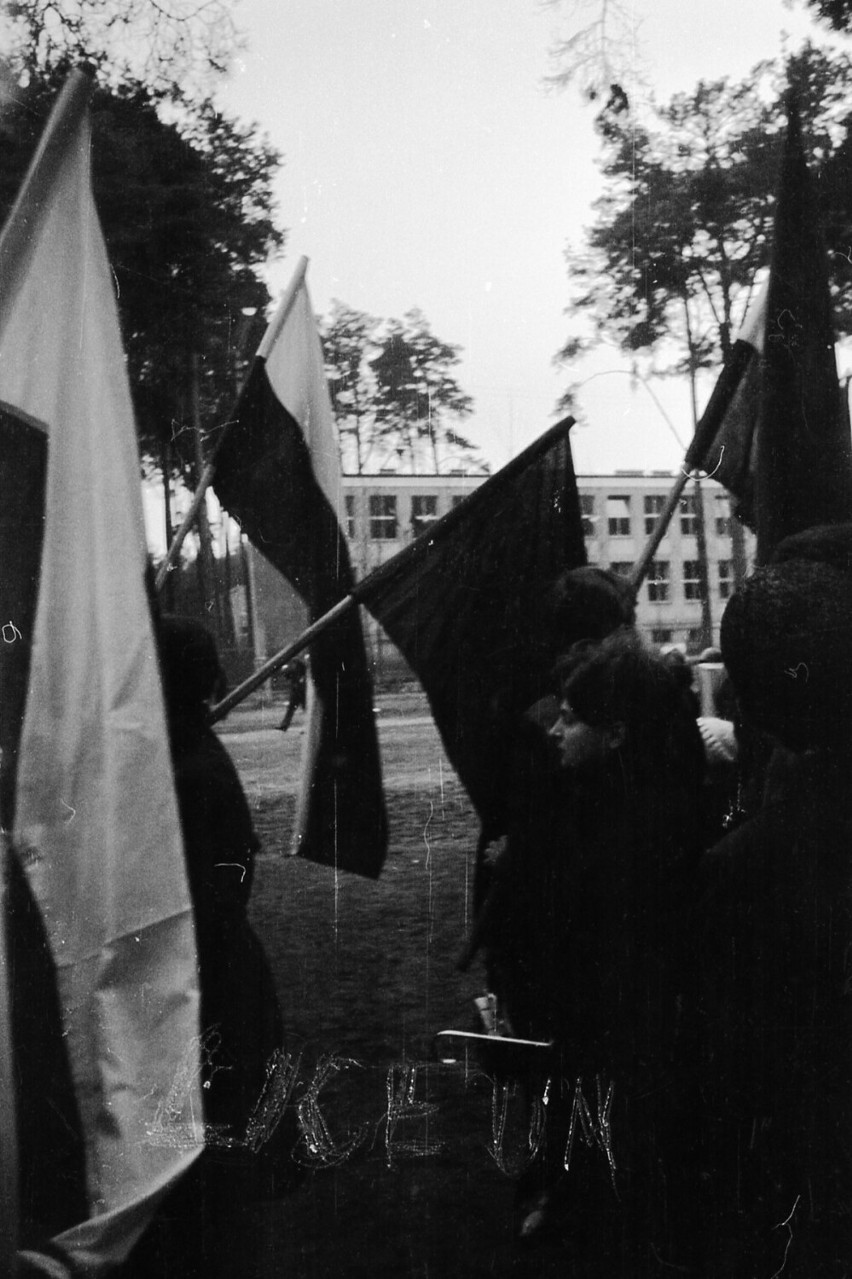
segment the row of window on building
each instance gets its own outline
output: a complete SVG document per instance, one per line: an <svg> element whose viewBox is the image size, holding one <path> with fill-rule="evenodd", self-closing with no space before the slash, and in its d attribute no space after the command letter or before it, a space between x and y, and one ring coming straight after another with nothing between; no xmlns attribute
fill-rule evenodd
<svg viewBox="0 0 852 1279"><path fill-rule="evenodd" d="M656 560L651 563L646 582L647 598L649 603L660 604L673 602L671 591L673 583L670 561ZM682 565L682 578L683 598L688 601L701 601L704 596L699 560L683 560ZM726 559L715 562L718 599L727 600L732 592L734 581L732 560ZM612 561L609 566L612 571L628 577L633 567L632 563ZM708 572L712 571L713 565L708 565ZM712 593L712 582L708 584Z"/></svg>
<svg viewBox="0 0 852 1279"><path fill-rule="evenodd" d="M396 494L370 494L368 502L368 527L370 540L379 541L397 540L401 537ZM411 531L415 537L426 530L438 517L438 497L434 495L411 495ZM353 541L356 536L355 494L346 494L345 500L346 536ZM451 506L455 507L462 499L462 495L452 495L450 499Z"/></svg>
<svg viewBox="0 0 852 1279"><path fill-rule="evenodd" d="M630 497L626 495L608 495L605 502L606 537L633 537L633 517ZM678 524L682 536L693 536L697 533L699 508L697 494L687 494L680 498ZM664 494L645 494L643 498L644 535L651 536L668 499ZM717 536L726 537L731 535L731 515L728 494L715 494L714 499L714 529ZM580 505L584 537L594 537L600 535L597 527L596 498L594 494L580 493Z"/></svg>
<svg viewBox="0 0 852 1279"><path fill-rule="evenodd" d="M650 632L651 643L662 646L677 642L679 647L684 643L689 650L697 651L703 648L705 641L703 628L687 628L684 632L680 629L676 631L669 627L651 627Z"/></svg>
<svg viewBox="0 0 852 1279"><path fill-rule="evenodd" d="M400 525L396 494L370 494L368 500L368 519L369 539L377 541L391 541L400 539ZM630 498L625 495L611 495L606 498L606 537L631 537L634 532ZM438 518L438 497L434 495L415 495L411 496L411 529L415 536L423 531ZM678 524L681 536L695 536L698 524L697 495L688 494L680 498ZM731 535L731 515L728 495L718 494L714 496L714 530L717 536L726 537ZM643 498L644 535L650 536L667 500L665 495L647 494ZM580 505L584 536L592 538L598 535L595 494L580 494ZM346 535L353 540L356 535L355 495L349 494L345 496ZM450 505L456 506L463 498L453 494Z"/></svg>

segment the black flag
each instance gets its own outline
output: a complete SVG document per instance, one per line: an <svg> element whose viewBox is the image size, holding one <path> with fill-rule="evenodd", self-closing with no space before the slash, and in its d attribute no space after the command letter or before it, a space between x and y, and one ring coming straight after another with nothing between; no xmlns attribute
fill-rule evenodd
<svg viewBox="0 0 852 1279"><path fill-rule="evenodd" d="M493 709L497 697L506 708L520 712L540 694L554 656L545 636L544 610L547 587L564 571L587 562L569 436L572 418L549 431L401 552L355 588L355 595L379 621L423 684L447 753L485 826L499 820L506 787L500 764L505 743L495 740Z"/></svg>

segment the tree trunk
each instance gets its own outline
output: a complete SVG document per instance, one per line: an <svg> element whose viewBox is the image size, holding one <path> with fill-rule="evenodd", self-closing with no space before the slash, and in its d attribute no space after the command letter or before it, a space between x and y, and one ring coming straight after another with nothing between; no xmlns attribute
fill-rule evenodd
<svg viewBox="0 0 852 1279"><path fill-rule="evenodd" d="M172 453L170 442L167 438L163 441L161 463L161 471L163 483L164 513L164 526L165 542L167 550L171 545L174 538L174 530L172 518L171 503ZM173 613L175 606L175 592L172 574L168 573L163 586L163 605L166 612Z"/></svg>
<svg viewBox="0 0 852 1279"><path fill-rule="evenodd" d="M205 615L212 618L214 631L217 641L221 643L223 628L219 586L215 570L212 540L205 499L199 507L197 518L199 537L199 559L198 563L200 590L203 598ZM200 408L200 362L197 353L191 356L191 387L192 421L197 479L197 484L201 481L205 468Z"/></svg>

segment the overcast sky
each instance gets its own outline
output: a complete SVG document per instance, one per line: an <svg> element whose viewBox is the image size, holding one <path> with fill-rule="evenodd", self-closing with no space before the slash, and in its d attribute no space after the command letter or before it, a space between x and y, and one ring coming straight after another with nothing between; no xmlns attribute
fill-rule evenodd
<svg viewBox="0 0 852 1279"><path fill-rule="evenodd" d="M423 310L439 338L464 347L458 379L476 403L468 433L496 467L554 422L554 404L567 379L551 363L567 331L564 253L569 242L580 246L600 184L591 110L575 91L550 91L543 81L552 67L548 54L558 30L572 30L599 10L599 0L548 6L532 0L242 0L234 9L249 42L220 98L243 120L256 120L285 159L277 186L280 224L290 229L286 254L269 269L274 293L284 286L300 254L310 257L308 281L315 309L325 314L334 297L379 317L400 316L415 305ZM707 77L743 76L756 61L794 46L816 29L800 8L774 0L627 0L639 24L634 62L661 101ZM683 386L631 384L624 358L604 348L578 372L589 380L581 397L590 424L575 432L575 458L579 472L679 466L682 451L655 400L659 401L684 441L691 431L688 394Z"/></svg>

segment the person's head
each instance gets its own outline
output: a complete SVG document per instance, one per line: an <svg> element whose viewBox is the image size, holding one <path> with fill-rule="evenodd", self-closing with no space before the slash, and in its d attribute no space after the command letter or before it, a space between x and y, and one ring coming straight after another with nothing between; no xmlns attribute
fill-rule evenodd
<svg viewBox="0 0 852 1279"><path fill-rule="evenodd" d="M551 585L545 601L547 626L552 638L552 654L567 652L577 641L598 641L620 628L633 625L635 618L635 602L633 592L625 579L608 570L592 566L582 566L565 572Z"/></svg>
<svg viewBox="0 0 852 1279"><path fill-rule="evenodd" d="M677 682L663 659L649 651L634 632L623 629L603 639L598 645L577 649L560 664L561 686L560 716L550 732L557 744L562 766L572 769L606 761L617 754L631 770L661 767L675 717L680 713L681 695Z"/></svg>
<svg viewBox="0 0 852 1279"><path fill-rule="evenodd" d="M164 615L159 619L158 630L159 652L164 695L169 715L174 718L195 718L205 714L210 702L223 696L226 690L226 680L220 663L214 638L204 625L192 618Z"/></svg>
<svg viewBox="0 0 852 1279"><path fill-rule="evenodd" d="M682 689L689 691L693 688L693 671L682 651L674 646L659 654L666 666Z"/></svg>
<svg viewBox="0 0 852 1279"><path fill-rule="evenodd" d="M852 747L852 673L849 657L852 640L852 575L842 565L842 557L823 563L815 556L799 556L801 545L791 538L792 554L785 545L780 562L759 567L729 601L722 620L722 653L745 722L794 751L828 748L848 750ZM834 529L830 541L836 546L840 534Z"/></svg>
<svg viewBox="0 0 852 1279"><path fill-rule="evenodd" d="M566 769L576 769L605 760L623 745L626 737L626 726L623 721L615 720L610 723L590 723L579 716L568 699L563 697L560 703L559 716L548 732L556 741L561 766Z"/></svg>

